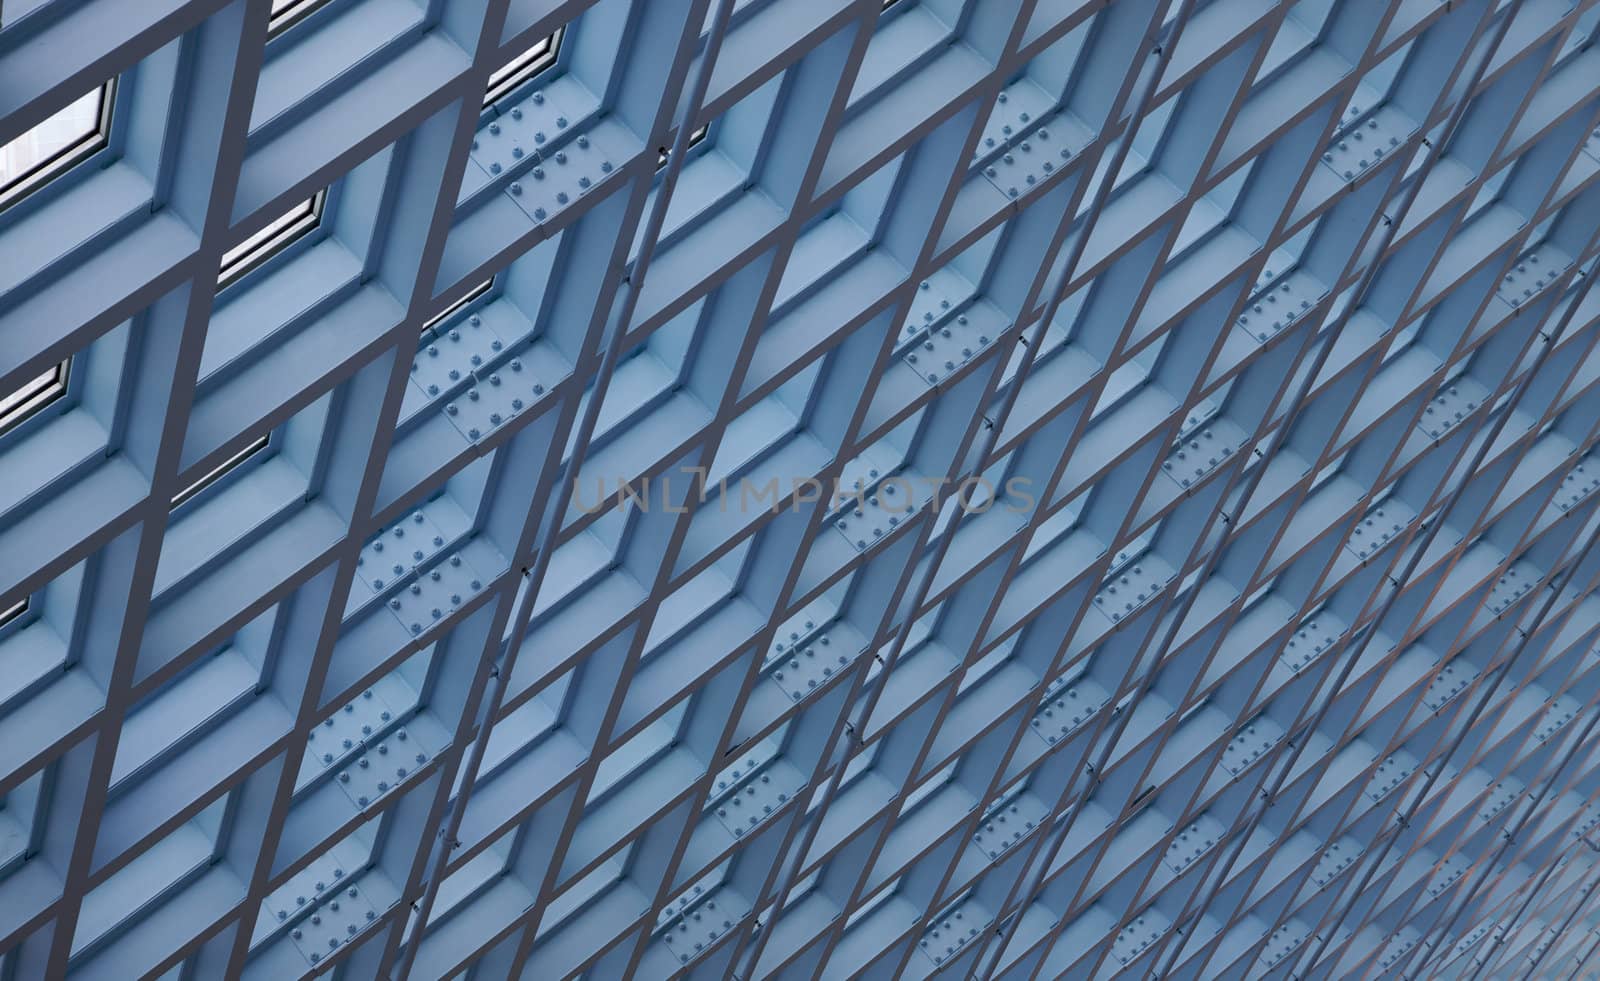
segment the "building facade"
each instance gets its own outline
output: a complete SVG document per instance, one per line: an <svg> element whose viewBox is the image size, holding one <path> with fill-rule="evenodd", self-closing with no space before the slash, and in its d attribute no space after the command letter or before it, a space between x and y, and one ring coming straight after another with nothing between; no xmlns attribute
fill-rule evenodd
<svg viewBox="0 0 1600 981"><path fill-rule="evenodd" d="M0 979L569 978L1568 978L1600 973L1600 455L1600 65L1598 0L5 0L0 7Z"/></svg>

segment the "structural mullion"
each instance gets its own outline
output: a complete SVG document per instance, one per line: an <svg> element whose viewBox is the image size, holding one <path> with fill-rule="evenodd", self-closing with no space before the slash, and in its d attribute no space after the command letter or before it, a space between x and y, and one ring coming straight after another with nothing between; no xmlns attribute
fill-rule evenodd
<svg viewBox="0 0 1600 981"><path fill-rule="evenodd" d="M156 376L172 379L169 392L150 391L130 409L138 414L126 435L131 450L147 457L155 474L136 542L121 539L132 550L126 572L130 604L108 678L107 698L77 835L66 869L66 895L83 893L120 733L114 724L123 716L137 659L140 637L165 527L165 502L169 501L177 467L177 455L187 417L188 400L177 384L192 379L198 363L203 331L202 322L211 307L206 272L214 266L205 257L220 257L226 224L225 203L235 188L230 166L243 150L246 85L264 23L265 11L249 11L238 5L197 29L198 57L214 64L243 60L246 71L232 76L232 83L190 107L196 118L195 132L184 140L191 166L217 165L216 177L188 200L202 220L201 250L192 267L200 282L175 294L172 301L151 311L153 340L147 359ZM43 973L65 975L81 905L66 907L58 916L47 963L41 964Z"/></svg>
<svg viewBox="0 0 1600 981"><path fill-rule="evenodd" d="M1248 589L1246 589L1246 592L1248 592ZM1331 664L1331 660L1330 658L1330 662ZM1354 304L1351 305L1354 306ZM1061 924L1064 925L1064 923Z"/></svg>

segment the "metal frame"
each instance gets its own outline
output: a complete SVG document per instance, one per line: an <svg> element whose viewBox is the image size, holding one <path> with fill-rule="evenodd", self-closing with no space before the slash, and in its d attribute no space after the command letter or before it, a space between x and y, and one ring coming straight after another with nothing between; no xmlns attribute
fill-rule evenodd
<svg viewBox="0 0 1600 981"><path fill-rule="evenodd" d="M38 162L33 169L0 185L0 209L5 209L24 199L35 190L87 160L108 146L117 87L116 77L99 84L99 107L96 125L75 142L58 150L48 157Z"/></svg>
<svg viewBox="0 0 1600 981"><path fill-rule="evenodd" d="M1600 62L1597 0L1333 3L1314 31L1280 0L898 0L629 0L353 3L280 34L267 0L58 0L64 16L22 21L0 44L0 142L105 78L119 79L118 131L97 170L42 184L1 225L0 391L71 361L73 398L1 435L0 604L0 663L33 666L0 689L0 832L23 844L0 878L0 977L968 978L1581 977L1595 963L1600 840L1600 383ZM221 258L308 199L319 234L272 246L219 290ZM538 69L488 100L492 76L541 38L555 39Z"/></svg>
<svg viewBox="0 0 1600 981"><path fill-rule="evenodd" d="M510 95L537 75L554 65L559 57L563 31L559 29L550 35L535 42L533 46L491 74L490 85L483 99L484 106L488 107Z"/></svg>

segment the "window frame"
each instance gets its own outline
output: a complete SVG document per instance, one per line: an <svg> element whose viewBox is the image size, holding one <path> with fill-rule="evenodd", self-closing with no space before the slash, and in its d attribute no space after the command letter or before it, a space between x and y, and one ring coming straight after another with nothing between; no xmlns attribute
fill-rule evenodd
<svg viewBox="0 0 1600 981"><path fill-rule="evenodd" d="M483 109L488 110L515 93L533 79L555 65L559 59L566 29L563 25L490 74L483 101Z"/></svg>
<svg viewBox="0 0 1600 981"><path fill-rule="evenodd" d="M74 142L54 152L24 173L0 183L0 212L12 207L109 146L118 78L113 76L99 86L98 118L93 128Z"/></svg>
<svg viewBox="0 0 1600 981"><path fill-rule="evenodd" d="M30 596L24 595L20 601L4 609L0 609L0 639L5 636L8 628L19 623L27 617L32 605Z"/></svg>
<svg viewBox="0 0 1600 981"><path fill-rule="evenodd" d="M257 437L243 448L183 488L171 499L170 512L175 514L182 507L204 494L259 454L267 450L272 444L272 433L268 432Z"/></svg>
<svg viewBox="0 0 1600 981"><path fill-rule="evenodd" d="M219 265L216 290L218 294L235 285L251 273L288 248L320 227L326 212L329 189L325 187L269 224L288 218L289 223L257 243L250 244L248 235L244 241L224 252Z"/></svg>
<svg viewBox="0 0 1600 981"><path fill-rule="evenodd" d="M495 283L495 276L490 278L474 286L462 297L423 323L418 334L426 341L427 335L435 328L445 323L464 311L491 291Z"/></svg>
<svg viewBox="0 0 1600 981"><path fill-rule="evenodd" d="M709 134L711 124L707 123L692 131L686 144L685 149L686 158L691 149L703 143ZM658 173L666 168L670 158L670 147L658 148L658 158L656 169Z"/></svg>
<svg viewBox="0 0 1600 981"><path fill-rule="evenodd" d="M97 118L92 128L73 142L55 151L23 173L0 183L0 213L20 203L110 147L115 102L119 79L114 75L98 86ZM0 438L8 435L69 395L73 376L71 368L73 358L69 355L45 373L26 381L16 392L4 393L6 399L22 394L16 405L0 409ZM0 613L0 624L10 622Z"/></svg>
<svg viewBox="0 0 1600 981"><path fill-rule="evenodd" d="M269 10L267 37L269 41L277 37L303 21L315 12L329 5L333 0L290 0L289 5L280 10Z"/></svg>
<svg viewBox="0 0 1600 981"><path fill-rule="evenodd" d="M9 434L66 396L70 389L72 359L69 357L54 365L46 374L35 377L27 382L16 392L6 393L6 399L23 393L17 404L0 410L0 438ZM37 390L29 392L32 386L37 386Z"/></svg>

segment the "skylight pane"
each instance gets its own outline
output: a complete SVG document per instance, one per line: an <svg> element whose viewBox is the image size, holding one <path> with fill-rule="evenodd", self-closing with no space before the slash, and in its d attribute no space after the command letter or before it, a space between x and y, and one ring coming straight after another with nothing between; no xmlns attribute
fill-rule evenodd
<svg viewBox="0 0 1600 981"><path fill-rule="evenodd" d="M709 123L692 132L687 143L686 149L691 148L704 140L708 134ZM658 155L658 170L665 168L671 152L662 150Z"/></svg>
<svg viewBox="0 0 1600 981"><path fill-rule="evenodd" d="M0 208L16 200L72 166L105 145L105 124L109 118L110 86L110 82L89 92L12 141L0 147Z"/></svg>
<svg viewBox="0 0 1600 981"><path fill-rule="evenodd" d="M175 509L211 486L269 444L269 435L262 435L244 448L184 488L172 499L171 507Z"/></svg>
<svg viewBox="0 0 1600 981"><path fill-rule="evenodd" d="M25 597L11 606L0 610L0 627L15 620L27 611L29 604L29 600Z"/></svg>
<svg viewBox="0 0 1600 981"><path fill-rule="evenodd" d="M69 362L64 361L24 384L21 388L11 392L0 392L0 433L7 431L65 393Z"/></svg>
<svg viewBox="0 0 1600 981"><path fill-rule="evenodd" d="M296 23L316 9L326 4L330 0L272 0L268 25L269 36L279 33Z"/></svg>
<svg viewBox="0 0 1600 981"><path fill-rule="evenodd" d="M219 290L229 285L319 225L326 192L322 191L288 211L225 253L221 261L218 285Z"/></svg>
<svg viewBox="0 0 1600 981"><path fill-rule="evenodd" d="M434 327L451 317L480 296L487 292L493 286L493 277L475 287L460 299L422 325L421 332L425 334Z"/></svg>
<svg viewBox="0 0 1600 981"><path fill-rule="evenodd" d="M488 87L483 104L488 106L511 92L553 64L559 52L563 31L558 29L555 33L540 39L528 49L501 68L491 73Z"/></svg>

